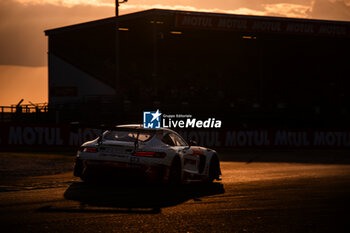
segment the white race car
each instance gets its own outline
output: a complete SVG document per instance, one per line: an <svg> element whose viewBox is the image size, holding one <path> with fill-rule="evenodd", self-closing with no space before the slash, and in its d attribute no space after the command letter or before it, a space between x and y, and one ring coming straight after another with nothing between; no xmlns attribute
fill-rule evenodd
<svg viewBox="0 0 350 233"><path fill-rule="evenodd" d="M74 169L74 175L85 181L101 176L117 175L115 177L123 179L127 179L131 178L140 181L149 181L158 183L177 184L189 183L199 181L211 182L215 180L220 180L221 172L219 158L216 151L202 147L190 145L176 132L167 128L153 129L145 129L140 125L121 125L106 131L95 140L84 143L78 151Z"/></svg>

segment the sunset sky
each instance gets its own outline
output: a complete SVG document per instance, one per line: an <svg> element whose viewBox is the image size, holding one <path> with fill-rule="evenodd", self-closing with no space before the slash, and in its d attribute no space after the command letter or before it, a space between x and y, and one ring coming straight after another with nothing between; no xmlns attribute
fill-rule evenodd
<svg viewBox="0 0 350 233"><path fill-rule="evenodd" d="M114 16L114 0L0 0L0 105L8 105L17 103L21 98L25 98L25 103L32 102L47 102L47 77L47 39L42 32L47 29L58 27ZM129 0L127 4L122 4L120 8L120 15L132 12L154 8L172 9L227 13L238 14L261 15L291 17L336 20L350 21L350 0L222 0L218 1L200 0Z"/></svg>

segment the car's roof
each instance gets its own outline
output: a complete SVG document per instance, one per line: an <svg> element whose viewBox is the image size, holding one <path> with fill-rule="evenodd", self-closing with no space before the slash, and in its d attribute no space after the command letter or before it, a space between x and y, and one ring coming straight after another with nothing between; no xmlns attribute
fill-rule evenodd
<svg viewBox="0 0 350 233"><path fill-rule="evenodd" d="M123 125L117 125L116 127L128 128L143 129L143 125L141 124L125 124Z"/></svg>

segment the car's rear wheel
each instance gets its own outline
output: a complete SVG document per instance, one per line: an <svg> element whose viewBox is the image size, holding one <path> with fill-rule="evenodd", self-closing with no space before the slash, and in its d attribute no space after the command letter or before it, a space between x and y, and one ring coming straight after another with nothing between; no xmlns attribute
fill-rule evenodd
<svg viewBox="0 0 350 233"><path fill-rule="evenodd" d="M213 182L215 179L219 179L219 178L221 174L219 160L217 156L215 154L211 159L209 167L209 172L208 179L209 177L209 182Z"/></svg>
<svg viewBox="0 0 350 233"><path fill-rule="evenodd" d="M85 181L83 182L87 182L91 181L91 173L90 175L91 171L86 167L85 167L82 172L81 177L80 175L81 180Z"/></svg>
<svg viewBox="0 0 350 233"><path fill-rule="evenodd" d="M171 185L177 185L181 184L181 161L179 157L175 157L175 159L173 161L170 169L168 183Z"/></svg>
<svg viewBox="0 0 350 233"><path fill-rule="evenodd" d="M76 159L74 167L74 176L79 177L81 177L83 169L83 164L81 159L77 158Z"/></svg>

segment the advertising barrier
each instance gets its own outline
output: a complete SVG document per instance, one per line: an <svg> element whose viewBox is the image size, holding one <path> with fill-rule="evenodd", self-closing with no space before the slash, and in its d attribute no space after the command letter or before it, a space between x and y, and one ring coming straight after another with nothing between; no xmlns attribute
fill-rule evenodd
<svg viewBox="0 0 350 233"><path fill-rule="evenodd" d="M343 149L350 148L350 129L299 129L277 128L263 128L259 129L255 128L222 128L220 129L184 129L176 130L187 140L197 141L198 145L205 146L212 148L250 148L254 149L265 148L310 148L319 149L323 148L336 149ZM85 128L74 126L67 124L31 124L5 123L0 125L0 146L2 149L29 146L45 148L46 147L79 147L83 142L95 139L101 134L102 130L100 129Z"/></svg>

